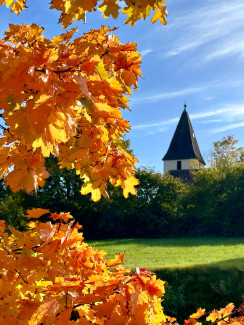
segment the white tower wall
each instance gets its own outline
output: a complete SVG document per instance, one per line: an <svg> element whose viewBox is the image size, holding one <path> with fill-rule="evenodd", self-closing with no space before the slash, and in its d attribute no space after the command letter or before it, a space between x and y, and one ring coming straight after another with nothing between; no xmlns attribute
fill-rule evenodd
<svg viewBox="0 0 244 325"><path fill-rule="evenodd" d="M177 170L177 162L180 161L181 163L181 170L189 170L191 167L191 159L180 159L178 160L168 160L164 161L164 172L165 174L169 172L171 170Z"/></svg>

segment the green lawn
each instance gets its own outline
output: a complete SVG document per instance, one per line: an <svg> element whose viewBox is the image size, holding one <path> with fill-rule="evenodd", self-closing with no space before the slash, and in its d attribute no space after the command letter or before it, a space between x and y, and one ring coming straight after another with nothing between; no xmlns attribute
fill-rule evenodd
<svg viewBox="0 0 244 325"><path fill-rule="evenodd" d="M244 238L182 238L178 239L123 239L111 240L91 241L87 242L92 246L99 250L104 250L108 253L107 257L110 258L116 253L126 251L125 265L131 267L137 266L150 268L152 270L167 268L177 268L197 266L219 267L223 269L234 267L244 270Z"/></svg>

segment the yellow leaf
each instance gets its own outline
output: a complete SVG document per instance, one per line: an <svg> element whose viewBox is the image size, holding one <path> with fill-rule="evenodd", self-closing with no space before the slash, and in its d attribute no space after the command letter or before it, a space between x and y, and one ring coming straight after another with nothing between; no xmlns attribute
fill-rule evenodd
<svg viewBox="0 0 244 325"><path fill-rule="evenodd" d="M122 182L123 194L125 198L128 198L129 193L133 194L134 195L138 194L137 193L137 192L134 186L139 184L139 181L133 176L130 177Z"/></svg>
<svg viewBox="0 0 244 325"><path fill-rule="evenodd" d="M71 0L65 0L64 3L65 12L67 13L71 7Z"/></svg>
<svg viewBox="0 0 244 325"><path fill-rule="evenodd" d="M82 186L81 190L81 194L84 195L88 194L93 190L92 185L92 183L86 183Z"/></svg>
<svg viewBox="0 0 244 325"><path fill-rule="evenodd" d="M110 75L106 70L104 66L104 65L103 61L101 61L97 64L96 69L100 76L102 80L103 81L110 77Z"/></svg>
<svg viewBox="0 0 244 325"><path fill-rule="evenodd" d="M160 20L161 23L165 25L167 24L166 18L167 16L167 10L166 6L162 6L161 8L156 10L156 13L155 11L153 18L152 16L151 23L153 24L158 20Z"/></svg>
<svg viewBox="0 0 244 325"><path fill-rule="evenodd" d="M101 192L99 188L92 190L91 195L91 197L94 202L98 202L100 200L101 196Z"/></svg>
<svg viewBox="0 0 244 325"><path fill-rule="evenodd" d="M198 311L197 312L191 315L190 318L194 318L197 319L204 315L205 313L205 309L200 308L196 310Z"/></svg>
<svg viewBox="0 0 244 325"><path fill-rule="evenodd" d="M65 129L60 129L56 127L52 124L49 124L48 128L50 133L50 139L52 143L52 144L56 144L56 142L66 142L68 141L68 137L66 133Z"/></svg>
<svg viewBox="0 0 244 325"><path fill-rule="evenodd" d="M117 2L111 3L113 2L105 2L99 6L98 9L100 11L103 13L104 18L107 18L112 15L112 16L115 20L117 18L119 14L119 10L120 8Z"/></svg>
<svg viewBox="0 0 244 325"><path fill-rule="evenodd" d="M12 5L14 1L15 0L7 0L5 1L6 3L7 8L8 7Z"/></svg>
<svg viewBox="0 0 244 325"><path fill-rule="evenodd" d="M34 151L38 148L40 147L42 151L43 156L45 157L49 157L51 152L50 144L48 147L48 145L44 143L42 136L34 140L33 144L32 142L32 146L34 150Z"/></svg>
<svg viewBox="0 0 244 325"><path fill-rule="evenodd" d="M42 94L39 98L35 103L35 107L36 107L46 102L47 101L49 101L52 97L52 95L46 94Z"/></svg>
<svg viewBox="0 0 244 325"><path fill-rule="evenodd" d="M212 311L206 319L208 321L214 322L221 317L221 313L220 315L219 311L215 310L213 311Z"/></svg>
<svg viewBox="0 0 244 325"><path fill-rule="evenodd" d="M121 12L129 17L125 20L125 24L129 23L131 27L132 26L133 26L135 22L134 13L134 11L132 7L125 7Z"/></svg>
<svg viewBox="0 0 244 325"><path fill-rule="evenodd" d="M102 191L100 187L102 183L100 180L98 180L93 183L89 182L84 184L81 189L81 194L84 195L91 193L91 197L94 202L95 202L99 201L101 197Z"/></svg>
<svg viewBox="0 0 244 325"><path fill-rule="evenodd" d="M36 226L36 222L32 221L31 221L27 223L27 226L30 228L35 228Z"/></svg>

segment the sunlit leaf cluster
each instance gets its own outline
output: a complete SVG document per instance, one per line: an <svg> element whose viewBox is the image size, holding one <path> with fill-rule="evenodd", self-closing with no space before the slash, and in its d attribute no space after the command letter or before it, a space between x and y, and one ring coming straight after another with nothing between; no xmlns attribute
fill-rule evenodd
<svg viewBox="0 0 244 325"><path fill-rule="evenodd" d="M130 193L136 194L134 186L139 183L134 177L134 164L137 160L125 150L121 144L124 135L130 128L128 121L123 119L120 109L128 109L127 103L129 99L125 96L132 93L131 87L137 88L138 78L141 74L140 67L141 57L136 50L137 45L133 43L122 45L109 28L103 27L99 30L93 30L81 37L71 39L76 31L72 29L64 34L55 37L51 40L47 39L42 35L44 29L35 24L31 25L11 25L4 39L0 41L0 106L2 110L1 116L4 121L3 136L0 140L0 177L7 175L5 179L6 183L14 191L23 190L30 192L44 185L45 180L49 175L45 168L45 158L52 154L58 157L60 167L73 168L84 181L84 185L81 191L82 194L92 193L92 200L97 201L102 195L106 196L106 186L108 182L116 186L121 185L124 191L125 198Z"/></svg>
<svg viewBox="0 0 244 325"><path fill-rule="evenodd" d="M244 307L242 304L239 308L235 308L235 307L233 303L229 303L226 307L222 308L219 310L214 310L210 312L206 312L206 310L201 308L200 308L193 314L189 317L189 319L184 322L184 325L201 325L206 324L227 325L231 324L234 325L240 325L244 324Z"/></svg>
<svg viewBox="0 0 244 325"><path fill-rule="evenodd" d="M108 325L123 324L163 324L171 319L164 315L161 305L161 297L164 293L164 282L156 279L155 275L144 268L137 268L135 273L121 265L124 259L124 254L116 254L115 258L105 260L105 251L98 251L84 243L80 225L74 223L71 216L65 213L57 214L50 214L48 210L42 209L28 210L28 219L33 220L28 223L29 230L21 233L12 227L6 227L2 220L0 224L0 324L32 325L45 324L104 324ZM36 219L43 214L50 215L50 221L43 223Z"/></svg>
<svg viewBox="0 0 244 325"><path fill-rule="evenodd" d="M111 16L116 19L121 11L124 14L128 16L125 22L133 26L135 22L141 19L146 19L150 15L153 10L154 14L150 22L155 23L158 19L162 24L166 24L167 11L165 4L165 0L124 0L126 1L118 0L105 0L101 1L95 0L51 0L51 9L55 9L62 12L61 13L59 22L62 23L63 28L67 27L75 20L77 21L82 20L86 23L86 12L93 12L98 10L102 12L104 18L107 18ZM7 7L10 7L12 11L18 14L24 9L26 8L26 0L0 0L0 5L5 3Z"/></svg>

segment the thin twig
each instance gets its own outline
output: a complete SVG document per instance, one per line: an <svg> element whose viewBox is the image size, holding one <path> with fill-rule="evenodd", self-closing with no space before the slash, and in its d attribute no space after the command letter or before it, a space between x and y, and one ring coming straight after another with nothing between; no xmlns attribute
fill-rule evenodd
<svg viewBox="0 0 244 325"><path fill-rule="evenodd" d="M10 129L5 127L1 125L0 124L0 128L4 130L5 131L6 131L12 136L14 135L8 130Z"/></svg>

